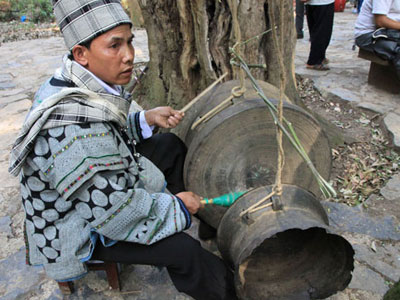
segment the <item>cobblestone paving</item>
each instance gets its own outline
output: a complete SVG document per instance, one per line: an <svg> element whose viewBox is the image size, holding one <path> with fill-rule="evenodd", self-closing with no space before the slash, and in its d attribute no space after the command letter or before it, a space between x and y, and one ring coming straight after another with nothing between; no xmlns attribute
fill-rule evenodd
<svg viewBox="0 0 400 300"><path fill-rule="evenodd" d="M335 99L339 98L346 101L351 101L356 105L376 112L385 115L384 122L386 127L393 135L393 142L396 147L400 147L400 108L399 104L400 98L400 94L391 94L367 84L370 62L366 60L358 58L358 47L353 51L354 41L354 26L357 15L351 12L351 7L348 5L344 12L335 13L335 20L332 39L327 51L327 56L330 61L330 71L317 71L306 69L305 65L307 61L309 53L309 36L306 23L304 24L305 34L303 39L297 40L295 61L296 73L312 79L319 90L325 98Z"/></svg>

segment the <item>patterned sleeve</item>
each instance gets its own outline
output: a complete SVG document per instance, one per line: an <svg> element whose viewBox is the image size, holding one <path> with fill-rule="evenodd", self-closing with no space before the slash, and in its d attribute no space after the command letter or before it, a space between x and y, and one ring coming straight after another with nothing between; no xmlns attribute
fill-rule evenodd
<svg viewBox="0 0 400 300"><path fill-rule="evenodd" d="M177 232L181 231L190 226L190 216L183 204L175 196L163 193L158 193L150 194L145 190L140 188L130 189L126 186L130 180L128 172L118 171L116 172L102 172L96 175L92 178L73 196L76 203L76 209L81 216L88 221L97 232L113 240L128 241L144 244L151 244Z"/></svg>
<svg viewBox="0 0 400 300"><path fill-rule="evenodd" d="M113 127L102 123L94 123L87 125L71 125L47 130L46 134L39 137L35 146L35 153L49 153L44 156L38 155L34 158L34 162L40 167L49 182L65 200L73 202L76 210L92 227L97 232L111 239L129 241L145 244L151 244L165 237L188 228L190 224L190 215L181 200L172 195L162 192L164 185L164 178L161 172L149 161L142 157L138 159L133 157L119 135L115 133Z"/></svg>
<svg viewBox="0 0 400 300"><path fill-rule="evenodd" d="M142 134L142 129L140 125L140 112L133 112L128 115L127 122L127 133L128 137L132 140L137 140L135 141L139 142L145 139L144 138Z"/></svg>

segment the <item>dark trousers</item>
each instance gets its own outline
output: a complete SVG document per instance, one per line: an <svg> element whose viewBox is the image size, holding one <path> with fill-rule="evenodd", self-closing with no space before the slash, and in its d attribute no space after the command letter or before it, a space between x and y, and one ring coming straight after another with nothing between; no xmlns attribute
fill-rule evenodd
<svg viewBox="0 0 400 300"><path fill-rule="evenodd" d="M178 233L151 245L144 245L128 242L119 242L110 247L104 247L101 243L97 243L91 259L109 262L117 262L127 264L139 264L166 267L170 277L178 291L185 293L196 299L227 299L237 299L235 293L233 275L231 271L220 258L202 248L200 243L185 233ZM167 183L167 187L173 194L184 191L183 176L183 169L186 152L186 147L182 141L172 133L158 134L137 145L136 150L149 159L164 173Z"/></svg>
<svg viewBox="0 0 400 300"><path fill-rule="evenodd" d="M296 14L295 23L297 35L303 33L304 15L304 2L300 1L301 0L296 0Z"/></svg>
<svg viewBox="0 0 400 300"><path fill-rule="evenodd" d="M233 283L233 275L225 265L221 259L202 248L199 242L188 235L184 233L178 233L151 245L143 245L126 242L119 242L111 247L105 247L98 242L91 258L109 262L117 262L127 264L137 264L152 265L162 267L166 267L171 279L178 291L185 293L196 299L208 300L215 299L225 299L227 300L236 299Z"/></svg>
<svg viewBox="0 0 400 300"><path fill-rule="evenodd" d="M327 5L306 5L307 21L310 35L311 47L309 57L307 63L308 65L312 65L321 64L326 57L326 50L329 45L331 39L333 27L334 13L334 3Z"/></svg>
<svg viewBox="0 0 400 300"><path fill-rule="evenodd" d="M167 182L167 188L172 194L176 194L185 190L183 176L183 170L187 149L184 143L175 135L171 133L164 133L160 134L156 134L140 143L136 146L136 150L155 164L163 173Z"/></svg>

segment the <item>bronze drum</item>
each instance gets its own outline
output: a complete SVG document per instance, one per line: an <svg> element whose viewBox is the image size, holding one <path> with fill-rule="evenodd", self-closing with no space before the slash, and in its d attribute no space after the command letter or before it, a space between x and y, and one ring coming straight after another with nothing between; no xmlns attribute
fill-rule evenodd
<svg viewBox="0 0 400 300"><path fill-rule="evenodd" d="M210 198L237 191L243 191L274 183L277 164L277 154L276 127L265 103L257 94L248 81L246 82L247 90L243 97L233 100L233 104L193 130L189 129L194 121L227 98L231 93L232 88L239 85L239 81L228 81L218 86L211 92L207 94L187 112L183 123L174 132L183 139L188 147L188 154L185 162L184 177L187 190L192 191L204 197ZM303 146L319 172L325 179L329 179L331 168L331 151L327 137L315 119L308 113L299 107L290 103L286 97L284 105L284 115L292 124ZM289 141L284 136L285 162L282 179L283 183L293 184L312 192L316 195L320 195L319 187L311 172ZM198 214L210 225L216 229L226 209L215 205L208 205ZM277 103L279 92L275 87L265 82L259 81L265 94L273 103Z"/></svg>
<svg viewBox="0 0 400 300"><path fill-rule="evenodd" d="M296 186L290 185L284 185L282 195L280 199L283 206L282 210L275 211L270 207L240 217L240 213L270 193L273 186L261 187L253 190L239 198L226 212L219 225L217 237L218 247L224 259L229 262L235 271L236 287L240 299L291 299L296 300L323 299L345 288L349 283L352 276L354 250L345 239L329 230L327 216L319 201L310 193Z"/></svg>
<svg viewBox="0 0 400 300"><path fill-rule="evenodd" d="M279 202L284 206L279 210L274 210L270 207L240 216L243 211L270 193L275 180L278 150L276 136L276 127L265 103L256 93L250 83L246 81L247 91L243 96L234 100L228 107L194 129L190 128L198 117L202 116L226 99L231 93L232 88L240 84L236 81L229 81L218 86L208 93L186 113L184 121L175 131L185 142L188 147L188 153L185 163L184 176L186 188L204 197L211 198L233 192L248 191L229 208L209 204L199 212L200 217L207 223L218 230L217 237L218 247L223 257L235 269L236 288L240 299L318 299L325 298L345 288L351 280L354 252L350 244L343 238L329 230L327 216L318 199L320 195L319 186L300 155L296 151L285 136L283 142L285 161L282 178L283 192ZM326 136L316 120L308 113L285 98L283 116L291 122L303 146L317 169L324 178L328 180L331 172L331 150ZM266 96L275 104L279 98L279 91L269 83L259 82ZM277 198L273 198L273 203L277 205Z"/></svg>

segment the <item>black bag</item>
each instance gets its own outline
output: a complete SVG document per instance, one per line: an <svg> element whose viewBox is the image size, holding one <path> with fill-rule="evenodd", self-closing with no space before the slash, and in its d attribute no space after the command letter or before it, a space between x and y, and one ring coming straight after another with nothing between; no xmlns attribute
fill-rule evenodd
<svg viewBox="0 0 400 300"><path fill-rule="evenodd" d="M399 55L400 51L400 31L394 29L378 28L372 35L374 47L373 45L373 49L375 54L382 59L391 61L395 59Z"/></svg>

